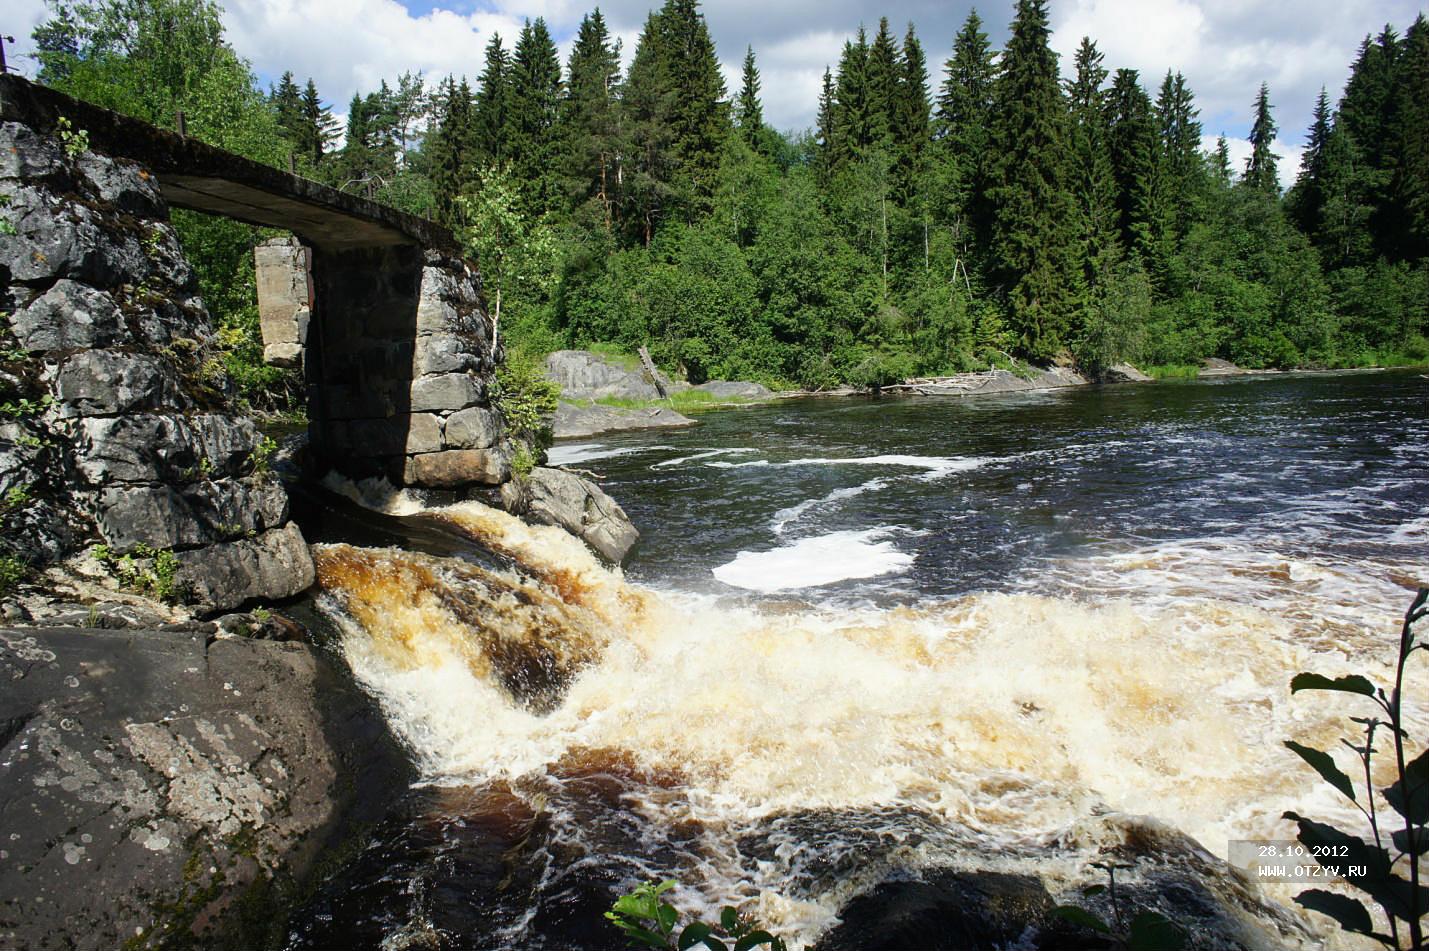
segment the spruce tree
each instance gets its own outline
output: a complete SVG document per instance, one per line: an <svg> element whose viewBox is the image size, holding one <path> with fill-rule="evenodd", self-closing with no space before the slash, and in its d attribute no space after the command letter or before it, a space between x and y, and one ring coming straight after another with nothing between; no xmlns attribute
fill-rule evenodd
<svg viewBox="0 0 1429 951"><path fill-rule="evenodd" d="M678 185L690 210L697 213L706 211L714 191L721 149L732 130L725 88L715 49L697 0L666 0L659 17L664 56L661 69L665 103L663 119L668 124L672 138Z"/></svg>
<svg viewBox="0 0 1429 951"><path fill-rule="evenodd" d="M1164 228L1164 198L1162 150L1150 99L1140 84L1137 70L1119 69L1114 77L1107 105L1109 120L1109 147L1117 188L1118 219L1124 245L1137 253L1148 267L1154 267L1160 259L1161 246L1159 240Z"/></svg>
<svg viewBox="0 0 1429 951"><path fill-rule="evenodd" d="M1405 242L1404 253L1407 258L1429 258L1429 20L1421 13L1406 33L1399 62L1398 101L1399 130L1396 175L1392 185L1405 217Z"/></svg>
<svg viewBox="0 0 1429 951"><path fill-rule="evenodd" d="M899 99L900 71L898 49L890 29L887 17L882 17L873 41L869 47L866 72L866 83L868 107L868 143L890 149L896 124Z"/></svg>
<svg viewBox="0 0 1429 951"><path fill-rule="evenodd" d="M292 72L285 70L276 89L270 90L269 101L275 110L279 124L295 147L299 148L304 137L303 130L302 99Z"/></svg>
<svg viewBox="0 0 1429 951"><path fill-rule="evenodd" d="M303 121L303 134L299 143L303 154L315 169L321 163L329 147L335 139L337 123L328 108L323 105L313 80L309 78L303 92L301 106Z"/></svg>
<svg viewBox="0 0 1429 951"><path fill-rule="evenodd" d="M833 146L830 157L831 170L835 172L857 158L865 155L873 140L873 124L868 82L869 48L865 31L860 26L856 42L846 41L837 71L833 116L834 124Z"/></svg>
<svg viewBox="0 0 1429 951"><path fill-rule="evenodd" d="M472 97L467 81L463 78L459 84L449 75L437 89L435 131L424 147L427 169L433 188L437 220L450 226L459 225L457 198L470 186L473 170L471 151L474 119Z"/></svg>
<svg viewBox="0 0 1429 951"><path fill-rule="evenodd" d="M736 107L736 121L743 138L751 148L759 150L763 124L762 109L759 97L760 87L760 77L751 45L747 50L743 65L742 84Z"/></svg>
<svg viewBox="0 0 1429 951"><path fill-rule="evenodd" d="M939 90L934 132L937 147L938 178L945 192L939 217L964 238L958 242L966 254L984 253L990 244L992 209L988 196L993 166L989 135L993 124L996 71L995 56L976 10L971 11L954 40L952 57L945 63L945 78Z"/></svg>
<svg viewBox="0 0 1429 951"><path fill-rule="evenodd" d="M1272 152L1272 145L1277 129L1272 116L1267 83L1262 83L1254 106L1255 114L1249 138L1252 150L1247 160L1243 180L1248 186L1279 198L1279 184L1277 172L1278 157Z"/></svg>
<svg viewBox="0 0 1429 951"><path fill-rule="evenodd" d="M931 119L927 80L926 58L911 22L903 42L893 136L896 157L895 174L895 194L901 204L907 205L911 200L924 170L926 148L930 142Z"/></svg>
<svg viewBox="0 0 1429 951"><path fill-rule="evenodd" d="M509 120L511 92L510 59L499 34L493 33L485 50L483 71L480 77L474 106L473 127L473 161L482 166L501 163L509 157L506 141Z"/></svg>
<svg viewBox="0 0 1429 951"><path fill-rule="evenodd" d="M832 170L836 131L835 120L836 105L834 84L830 68L825 67L818 104L816 119L817 171L820 183L827 187Z"/></svg>
<svg viewBox="0 0 1429 951"><path fill-rule="evenodd" d="M1168 70L1157 100L1156 109L1162 141L1167 202L1176 240L1184 238L1203 203L1206 180L1206 167L1200 151L1202 128L1198 119L1199 111L1194 104L1194 97L1180 72L1173 74Z"/></svg>
<svg viewBox="0 0 1429 951"><path fill-rule="evenodd" d="M542 17L525 24L516 45L510 72L510 98L504 144L527 211L535 217L555 207L560 188L557 176L557 123L563 90L558 52Z"/></svg>
<svg viewBox="0 0 1429 951"><path fill-rule="evenodd" d="M1007 291L1010 325L1024 354L1047 360L1065 346L1073 330L1079 283L1066 165L1066 106L1059 83L1056 56L1050 48L1046 0L1019 0L997 86L997 111L993 133L993 150L1000 163L992 196L994 204L993 243L996 272Z"/></svg>
<svg viewBox="0 0 1429 951"><path fill-rule="evenodd" d="M1102 296L1122 255L1117 205L1117 186L1108 149L1108 136L1105 81L1109 73L1103 65L1104 56L1089 38L1084 37L1075 57L1076 76L1067 84L1071 119L1070 147L1071 175L1070 180L1082 272L1089 305L1094 306Z"/></svg>
<svg viewBox="0 0 1429 951"><path fill-rule="evenodd" d="M1323 86L1316 102L1299 173L1295 183L1286 195L1287 211L1297 227L1314 241L1320 230L1325 202L1326 150L1331 132L1332 119L1327 92Z"/></svg>
<svg viewBox="0 0 1429 951"><path fill-rule="evenodd" d="M674 198L673 180L675 163L673 131L665 118L668 101L672 95L664 64L668 56L665 48L667 41L660 12L651 12L637 43L634 56L623 87L620 103L623 154L627 156L622 195L622 219L627 240L649 245L657 229L667 216Z"/></svg>
<svg viewBox="0 0 1429 951"><path fill-rule="evenodd" d="M612 40L603 17L598 9L582 19L568 65L568 94L563 104L564 148L563 166L567 198L574 207L593 199L596 203L606 232L613 229L615 208L618 202L619 158L620 152L617 89L620 79L620 43Z"/></svg>

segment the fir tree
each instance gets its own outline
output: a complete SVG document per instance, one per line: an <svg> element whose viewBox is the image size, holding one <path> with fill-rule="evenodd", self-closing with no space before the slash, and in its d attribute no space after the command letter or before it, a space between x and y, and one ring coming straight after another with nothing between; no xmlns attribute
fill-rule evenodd
<svg viewBox="0 0 1429 951"><path fill-rule="evenodd" d="M760 77L752 46L747 48L743 66L741 91L737 99L736 114L736 122L745 141L752 148L758 149L763 127L762 109L759 97L760 87Z"/></svg>
<svg viewBox="0 0 1429 951"><path fill-rule="evenodd" d="M623 193L622 215L627 237L649 246L657 228L665 219L674 198L673 178L675 165L673 131L665 119L667 102L671 95L665 70L667 38L662 28L661 13L651 12L639 39L621 96L622 150L628 157Z"/></svg>
<svg viewBox="0 0 1429 951"><path fill-rule="evenodd" d="M1252 150L1247 160L1243 181L1250 187L1278 197L1279 185L1277 170L1278 157L1272 152L1272 145L1277 129L1271 114L1272 107L1269 102L1268 84L1262 83L1254 106L1255 114L1249 138Z"/></svg>
<svg viewBox="0 0 1429 951"><path fill-rule="evenodd" d="M1078 285L1070 199L1066 183L1066 108L1058 78L1056 58L1048 43L1049 27L1045 0L1019 0L997 86L997 113L993 135L994 154L1000 158L998 179L992 195L996 210L992 240L997 273L1007 290L1010 323L1024 353L1044 360L1060 350L1072 333Z"/></svg>

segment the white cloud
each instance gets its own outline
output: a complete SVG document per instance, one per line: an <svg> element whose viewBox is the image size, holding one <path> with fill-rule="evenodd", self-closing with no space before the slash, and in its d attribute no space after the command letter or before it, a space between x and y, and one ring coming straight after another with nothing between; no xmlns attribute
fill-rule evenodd
<svg viewBox="0 0 1429 951"><path fill-rule="evenodd" d="M43 0L8 0L5 22L0 27L5 34L14 36L15 42L6 44L5 53L8 68L32 79L37 73L37 65L32 57L35 47L31 34L34 29L49 18L50 13Z"/></svg>
<svg viewBox="0 0 1429 951"><path fill-rule="evenodd" d="M1152 97L1168 69L1183 72L1197 99L1205 132L1242 135L1248 130L1254 99L1262 81L1268 83L1273 112L1283 139L1299 142L1304 136L1321 85L1337 100L1362 37L1368 32L1377 33L1386 20L1406 27L1416 14L1415 0L1305 0L1291 5L1273 0L1073 0L1053 7L1053 46L1062 54L1063 72L1070 71L1072 54L1084 34L1096 41L1109 69L1136 68Z"/></svg>
<svg viewBox="0 0 1429 951"><path fill-rule="evenodd" d="M1152 94L1168 68L1183 72L1196 96L1205 132L1245 136L1259 83L1268 81L1281 137L1288 142L1301 141L1321 85L1337 98L1361 38L1390 22L1402 30L1415 16L1418 0L1198 0L1060 0L1051 7L1054 47L1061 53L1064 72L1071 69L1071 54L1083 35L1090 35L1105 53L1107 66L1137 68ZM342 111L354 92L366 92L406 70L422 70L432 82L450 73L475 78L482 68L482 52L493 30L512 47L525 18L545 17L565 60L579 21L596 0L299 0L223 0L230 41L268 84L289 69L303 82L311 75L325 99ZM937 91L954 36L975 0L888 0L876 7L863 0L706 0L702 7L718 49L731 94L736 91L744 48L752 44L761 69L766 120L779 128L796 129L813 125L823 67L836 65L842 43L863 24L872 32L883 15L900 38L910 21L915 22L930 68L930 90ZM607 0L599 4L613 33L623 39L627 67L649 11L660 0ZM17 35L12 56L31 51L30 30L46 16L43 0L8 0L6 27ZM1005 42L1013 11L1013 0L981 0L977 5L995 47ZM33 76L33 64L23 59L20 66Z"/></svg>

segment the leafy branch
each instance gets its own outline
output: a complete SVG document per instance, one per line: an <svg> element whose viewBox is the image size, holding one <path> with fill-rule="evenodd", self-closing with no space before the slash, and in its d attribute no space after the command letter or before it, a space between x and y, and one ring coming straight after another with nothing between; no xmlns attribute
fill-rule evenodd
<svg viewBox="0 0 1429 951"><path fill-rule="evenodd" d="M1316 854L1328 854L1343 858L1342 878L1380 906L1389 922L1389 934L1375 931L1370 913L1357 898L1313 888L1296 897L1297 904L1335 919L1343 930L1370 936L1391 948L1400 948L1403 937L1412 951L1425 951L1424 917L1429 913L1429 889L1421 885L1420 862L1429 849L1429 748L1406 763L1402 705L1406 664L1415 650L1429 650L1429 644L1417 643L1413 625L1429 614L1429 588L1420 589L1403 619L1393 687L1387 692L1362 675L1347 675L1332 679L1315 673L1298 673L1291 681L1291 693L1307 690L1342 692L1369 698L1384 716L1350 717L1363 728L1363 745L1341 741L1360 761L1363 771L1364 802L1358 799L1354 783L1328 753L1287 740L1285 745L1315 770L1323 780L1351 801L1367 819L1374 844L1339 829L1286 811L1284 817L1297 823L1299 841ZM1392 736L1397 779L1380 791L1386 803L1399 815L1401 827L1388 832L1393 852L1387 847L1372 778L1375 737L1382 727ZM1407 873L1407 879L1395 872L1401 865Z"/></svg>
<svg viewBox="0 0 1429 951"><path fill-rule="evenodd" d="M645 883L617 899L604 916L625 933L630 946L681 951L701 945L711 951L732 951L744 951L767 945L770 951L787 951L786 944L731 907L723 907L717 926L701 921L692 922L675 934L680 914L673 906L661 900L660 896L676 887L674 879L656 883Z"/></svg>

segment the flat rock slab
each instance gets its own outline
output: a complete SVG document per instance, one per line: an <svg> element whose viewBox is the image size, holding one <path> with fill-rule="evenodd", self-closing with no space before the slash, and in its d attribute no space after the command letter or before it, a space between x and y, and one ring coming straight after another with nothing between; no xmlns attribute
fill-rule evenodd
<svg viewBox="0 0 1429 951"><path fill-rule="evenodd" d="M612 431L684 427L696 425L696 421L667 408L651 408L629 409L599 405L581 406L561 401L551 424L554 438L570 438L585 437Z"/></svg>
<svg viewBox="0 0 1429 951"><path fill-rule="evenodd" d="M333 847L357 825L376 821L406 785L407 768L379 713L324 653L306 645L178 633L61 629L0 629L0 858L0 948L101 949L185 946L232 948L268 946L285 925L284 898L303 886L320 852Z"/></svg>

